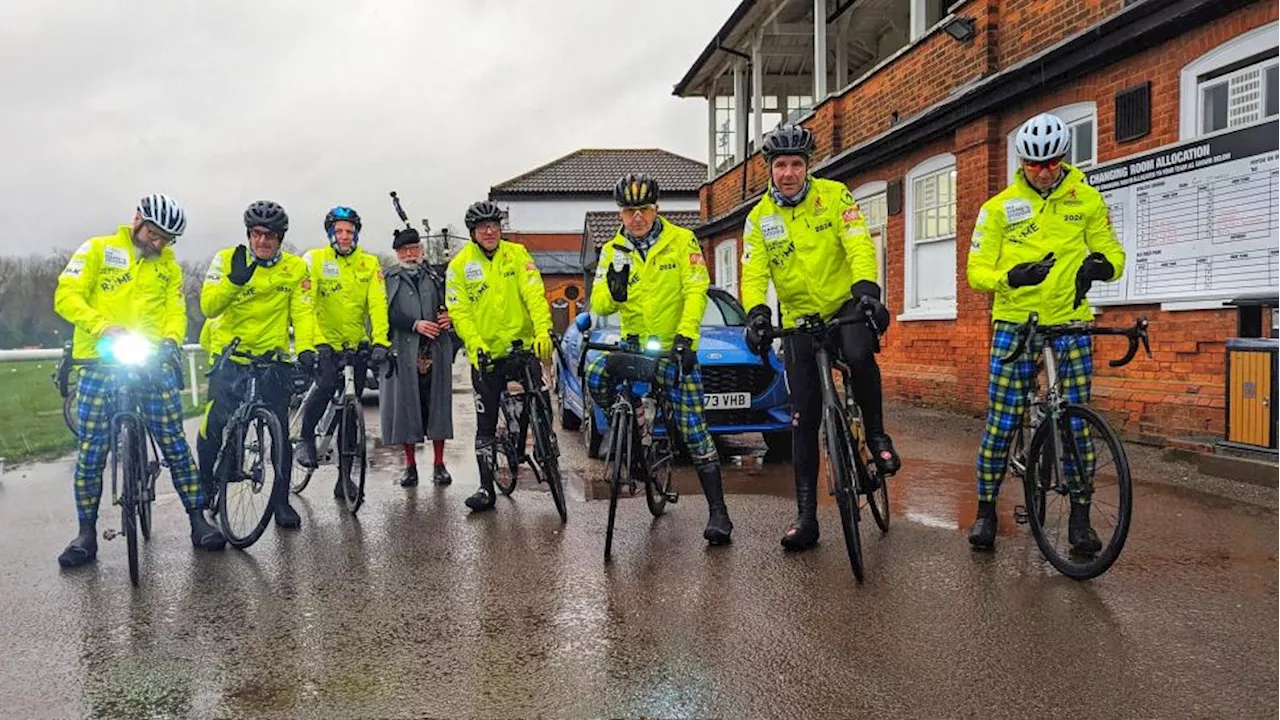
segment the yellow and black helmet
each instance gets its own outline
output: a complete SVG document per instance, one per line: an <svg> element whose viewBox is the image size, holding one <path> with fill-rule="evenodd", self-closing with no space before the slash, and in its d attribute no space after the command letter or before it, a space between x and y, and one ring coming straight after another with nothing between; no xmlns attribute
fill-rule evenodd
<svg viewBox="0 0 1280 720"><path fill-rule="evenodd" d="M619 207L630 208L654 205L658 202L659 186L655 179L644 173L627 173L620 178L615 185L613 196L616 203Z"/></svg>

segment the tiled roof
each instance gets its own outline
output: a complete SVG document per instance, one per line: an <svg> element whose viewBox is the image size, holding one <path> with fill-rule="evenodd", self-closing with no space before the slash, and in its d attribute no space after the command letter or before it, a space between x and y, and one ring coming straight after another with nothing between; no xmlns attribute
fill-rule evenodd
<svg viewBox="0 0 1280 720"><path fill-rule="evenodd" d="M581 149L492 187L490 191L491 197L496 194L610 194L618 178L626 172L645 172L656 178L662 192L695 193L707 180L707 166L703 163L660 149Z"/></svg>
<svg viewBox="0 0 1280 720"><path fill-rule="evenodd" d="M552 251L531 251L531 255L540 273L544 275L562 275L566 274L579 275L583 272L578 252Z"/></svg>
<svg viewBox="0 0 1280 720"><path fill-rule="evenodd" d="M593 211L585 213L585 231L590 235L594 247L598 247L616 234L620 224L617 212L613 211ZM699 211L673 211L660 213L663 217L671 222L691 230L701 223Z"/></svg>

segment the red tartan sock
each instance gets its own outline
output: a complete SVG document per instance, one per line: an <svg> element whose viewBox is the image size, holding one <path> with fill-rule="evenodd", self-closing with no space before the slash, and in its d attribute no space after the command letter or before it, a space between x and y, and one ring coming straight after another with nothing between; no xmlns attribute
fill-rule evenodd
<svg viewBox="0 0 1280 720"><path fill-rule="evenodd" d="M434 466L444 466L444 449L445 441L441 439L433 441L434 453Z"/></svg>
<svg viewBox="0 0 1280 720"><path fill-rule="evenodd" d="M406 467L416 467L416 459L415 444L411 443L407 443L403 445L405 456Z"/></svg>

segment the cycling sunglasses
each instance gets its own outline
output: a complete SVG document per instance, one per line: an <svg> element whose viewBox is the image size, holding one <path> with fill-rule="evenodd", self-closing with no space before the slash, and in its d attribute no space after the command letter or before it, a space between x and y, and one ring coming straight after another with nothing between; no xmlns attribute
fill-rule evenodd
<svg viewBox="0 0 1280 720"><path fill-rule="evenodd" d="M1064 157L1060 156L1055 158L1051 158L1043 161L1023 160L1024 167L1032 171L1051 170L1059 169L1064 161Z"/></svg>

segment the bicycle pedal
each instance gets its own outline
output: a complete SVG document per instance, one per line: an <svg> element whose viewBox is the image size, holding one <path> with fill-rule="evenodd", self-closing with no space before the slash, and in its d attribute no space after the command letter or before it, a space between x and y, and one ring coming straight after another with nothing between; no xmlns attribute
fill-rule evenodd
<svg viewBox="0 0 1280 720"><path fill-rule="evenodd" d="M109 528L103 531L103 540L110 541L119 536L121 533L113 528Z"/></svg>
<svg viewBox="0 0 1280 720"><path fill-rule="evenodd" d="M628 483L629 496L634 496L637 492L637 484L633 481Z"/></svg>
<svg viewBox="0 0 1280 720"><path fill-rule="evenodd" d="M1029 520L1029 514L1024 506L1019 505L1014 507L1014 521L1018 524L1027 524Z"/></svg>
<svg viewBox="0 0 1280 720"><path fill-rule="evenodd" d="M674 491L666 493L666 499L668 503L674 504L678 503L679 497L679 493Z"/></svg>

